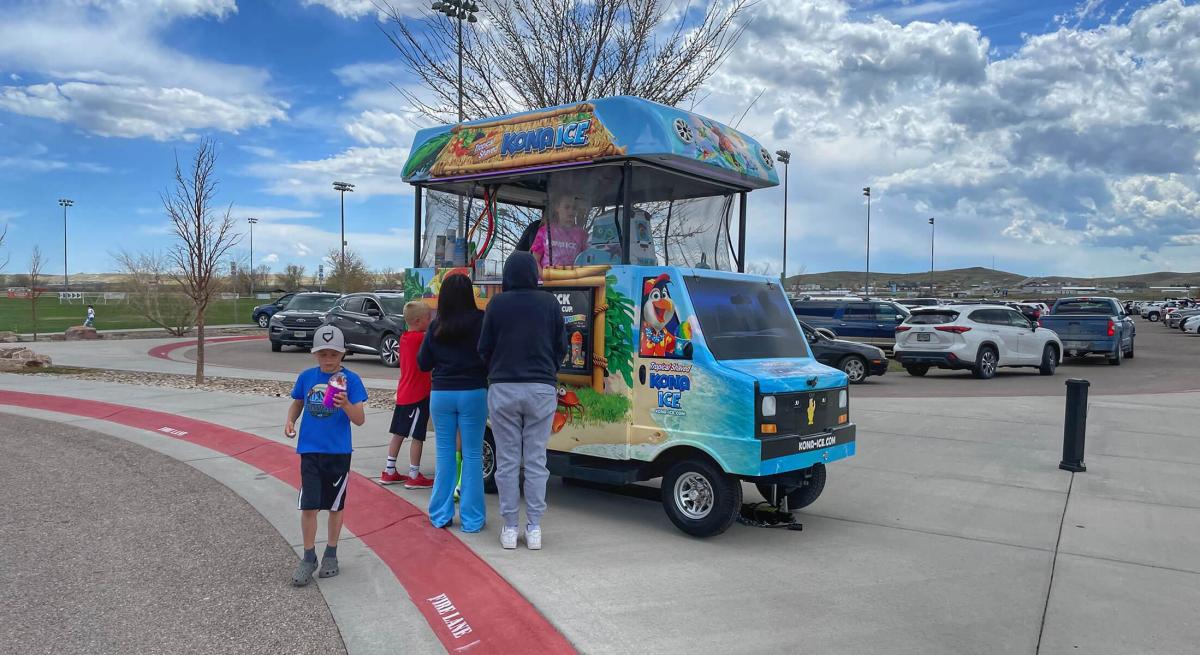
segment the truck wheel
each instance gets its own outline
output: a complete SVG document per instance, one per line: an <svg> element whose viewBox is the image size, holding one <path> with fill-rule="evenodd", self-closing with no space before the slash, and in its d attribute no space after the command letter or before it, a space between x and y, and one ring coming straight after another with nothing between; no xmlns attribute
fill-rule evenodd
<svg viewBox="0 0 1200 655"><path fill-rule="evenodd" d="M282 348L282 343L275 341L271 341L271 348L272 352L281 352Z"/></svg>
<svg viewBox="0 0 1200 655"><path fill-rule="evenodd" d="M1146 317L1152 322L1156 322L1160 319L1160 314L1156 312L1152 312Z"/></svg>
<svg viewBox="0 0 1200 655"><path fill-rule="evenodd" d="M381 338L379 346L379 357L380 361L384 366L392 368L398 367L398 347L399 343L395 335L388 333Z"/></svg>
<svg viewBox="0 0 1200 655"><path fill-rule="evenodd" d="M991 346L985 345L979 349L973 371L973 375L978 379L991 379L995 375L998 362L998 354L995 348Z"/></svg>
<svg viewBox="0 0 1200 655"><path fill-rule="evenodd" d="M1039 373L1044 376L1054 375L1058 361L1057 351L1053 345L1047 344L1044 348L1041 363L1039 367Z"/></svg>
<svg viewBox="0 0 1200 655"><path fill-rule="evenodd" d="M496 467L496 452L493 434L490 428L486 428L484 436L484 442L482 448L482 456L483 478L485 493L496 493L497 489L495 477Z"/></svg>
<svg viewBox="0 0 1200 655"><path fill-rule="evenodd" d="M1122 354L1118 343L1118 349L1115 355L1108 357L1108 364L1115 366L1119 366L1122 361Z"/></svg>
<svg viewBox="0 0 1200 655"><path fill-rule="evenodd" d="M1131 342L1129 350L1126 352L1125 357L1127 359L1134 359L1134 342L1131 338Z"/></svg>
<svg viewBox="0 0 1200 655"><path fill-rule="evenodd" d="M816 501L823 491L827 475L826 468L823 463L816 463L806 473L805 483L801 486L793 486L785 487L784 491L787 501L789 510L797 510L806 507ZM769 500L771 492L771 485L763 484L756 485L759 492L764 498Z"/></svg>
<svg viewBox="0 0 1200 655"><path fill-rule="evenodd" d="M925 376L929 369L929 365L917 364L905 366L905 370L911 375L917 377Z"/></svg>
<svg viewBox="0 0 1200 655"><path fill-rule="evenodd" d="M265 314L259 314L256 320L257 325L261 328L267 328L269 324L269 317Z"/></svg>
<svg viewBox="0 0 1200 655"><path fill-rule="evenodd" d="M681 461L673 465L664 476L661 490L663 507L671 521L682 531L693 536L706 537L717 535L726 531L740 512L742 497L741 484L737 479L723 472L713 464L702 459L694 458Z"/></svg>
<svg viewBox="0 0 1200 655"><path fill-rule="evenodd" d="M867 370L866 361L862 358L856 355L849 355L842 359L839 364L839 368L846 373L849 383L856 384L863 382L867 377Z"/></svg>

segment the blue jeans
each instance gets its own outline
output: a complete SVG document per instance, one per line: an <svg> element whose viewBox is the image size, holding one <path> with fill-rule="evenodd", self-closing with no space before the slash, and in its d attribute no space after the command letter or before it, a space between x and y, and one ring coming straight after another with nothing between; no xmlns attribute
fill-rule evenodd
<svg viewBox="0 0 1200 655"><path fill-rule="evenodd" d="M456 435L462 433L462 478L460 498L460 519L463 532L477 532L483 529L486 520L484 497L482 465L482 445L487 416L487 388L473 390L451 391L433 390L430 397L430 414L434 423L436 443L436 470L429 508L431 523L436 527L443 527L453 520L455 503L453 495L457 480Z"/></svg>

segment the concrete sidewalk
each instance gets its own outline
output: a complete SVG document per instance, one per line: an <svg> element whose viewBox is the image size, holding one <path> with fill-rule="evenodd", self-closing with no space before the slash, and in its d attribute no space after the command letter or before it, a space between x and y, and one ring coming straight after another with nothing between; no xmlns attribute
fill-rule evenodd
<svg viewBox="0 0 1200 655"><path fill-rule="evenodd" d="M689 653L698 650L743 653L806 650L825 653L1037 653L1189 653L1200 639L1200 457L1198 393L1094 398L1091 403L1086 474L1060 472L1062 398L860 399L853 404L860 455L831 467L823 497L797 516L806 526L801 533L735 527L718 539L689 539L671 527L658 503L561 484L552 478L543 552L499 549L496 498L488 496L489 525L482 534L456 535L510 581L583 652ZM0 374L0 387L117 402L195 417L279 440L286 399L184 391ZM382 467L387 439L387 412L374 411L355 433L355 471L376 476ZM341 612L329 601L341 628L354 633L353 612ZM420 506L428 492L395 490ZM286 535L294 513L275 526ZM424 472L432 473L432 438ZM747 501L757 493L747 485Z"/></svg>

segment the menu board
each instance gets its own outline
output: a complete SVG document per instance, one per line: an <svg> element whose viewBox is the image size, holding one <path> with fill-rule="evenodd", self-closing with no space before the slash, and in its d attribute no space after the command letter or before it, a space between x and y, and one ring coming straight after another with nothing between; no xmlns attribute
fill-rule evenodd
<svg viewBox="0 0 1200 655"><path fill-rule="evenodd" d="M592 365L592 343L593 311L595 287L555 287L550 291L559 304L565 327L566 353L560 369L560 373L587 375L591 373Z"/></svg>

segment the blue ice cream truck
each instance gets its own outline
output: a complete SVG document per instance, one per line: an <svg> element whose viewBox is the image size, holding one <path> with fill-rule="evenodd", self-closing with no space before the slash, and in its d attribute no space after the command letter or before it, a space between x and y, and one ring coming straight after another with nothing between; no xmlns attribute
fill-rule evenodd
<svg viewBox="0 0 1200 655"><path fill-rule="evenodd" d="M724 532L743 508L743 482L753 483L765 498L784 509L800 509L817 500L825 485L827 464L855 454L855 425L850 421L847 377L814 359L778 279L745 274L747 195L753 190L779 184L770 153L752 138L712 119L634 97L612 97L517 114L425 129L418 133L402 174L415 187L414 264L405 274L405 293L435 306L441 281L452 272L472 275L481 308L500 290L499 265L513 248L529 249L540 262L542 287L560 302L569 345L559 375L558 403L548 455L551 474L599 483L626 484L662 478L661 499L669 519L685 533L706 537ZM484 465L490 488L494 465L491 434L485 436Z"/></svg>

